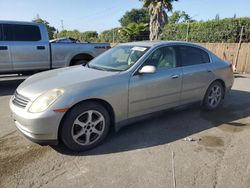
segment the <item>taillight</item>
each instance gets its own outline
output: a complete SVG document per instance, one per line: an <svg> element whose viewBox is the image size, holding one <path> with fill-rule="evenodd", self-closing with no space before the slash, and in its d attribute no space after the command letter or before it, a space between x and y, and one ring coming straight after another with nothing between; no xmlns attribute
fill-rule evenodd
<svg viewBox="0 0 250 188"><path fill-rule="evenodd" d="M106 50L111 49L111 46L106 46Z"/></svg>
<svg viewBox="0 0 250 188"><path fill-rule="evenodd" d="M231 64L229 65L232 72L235 72L236 70L236 68L234 64Z"/></svg>

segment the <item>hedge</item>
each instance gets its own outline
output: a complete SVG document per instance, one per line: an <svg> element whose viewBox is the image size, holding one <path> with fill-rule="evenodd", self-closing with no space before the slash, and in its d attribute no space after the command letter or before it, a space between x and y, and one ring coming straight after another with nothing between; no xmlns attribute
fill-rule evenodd
<svg viewBox="0 0 250 188"><path fill-rule="evenodd" d="M169 24L166 25L163 30L162 37L163 40L178 40L185 41L187 38L187 30L188 32L188 41L197 42L231 42L229 43L239 42L241 29L244 25L242 38L242 42L250 42L250 18L228 18L220 20L214 20L203 22L203 21L187 23Z"/></svg>

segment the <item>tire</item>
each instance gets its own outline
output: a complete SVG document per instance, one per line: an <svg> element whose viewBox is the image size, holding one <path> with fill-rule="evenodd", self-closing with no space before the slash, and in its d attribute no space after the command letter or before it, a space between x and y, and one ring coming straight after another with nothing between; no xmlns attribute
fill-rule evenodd
<svg viewBox="0 0 250 188"><path fill-rule="evenodd" d="M110 117L108 111L101 105L95 102L86 102L78 105L72 108L66 115L61 125L60 130L60 137L62 141L70 150L77 151L83 151L91 149L102 143L109 131L110 125Z"/></svg>
<svg viewBox="0 0 250 188"><path fill-rule="evenodd" d="M21 73L23 77L24 76L29 76L36 73L34 72L36 71L29 71Z"/></svg>
<svg viewBox="0 0 250 188"><path fill-rule="evenodd" d="M211 111L217 109L222 105L224 96L224 88L222 84L218 81L215 81L209 86L204 97L203 104L203 108L208 111Z"/></svg>
<svg viewBox="0 0 250 188"><path fill-rule="evenodd" d="M88 60L79 60L75 61L72 65L72 66L79 65L85 65L90 61Z"/></svg>

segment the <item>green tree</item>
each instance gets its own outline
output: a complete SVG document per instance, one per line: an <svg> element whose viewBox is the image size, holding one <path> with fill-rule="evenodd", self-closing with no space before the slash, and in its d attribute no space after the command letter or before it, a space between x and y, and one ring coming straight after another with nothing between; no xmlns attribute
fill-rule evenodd
<svg viewBox="0 0 250 188"><path fill-rule="evenodd" d="M47 20L42 19L39 17L36 18L31 21L38 23L42 23L46 26L48 31L49 39L53 39L54 34L56 30L56 28L52 26L50 26L49 22L45 21Z"/></svg>
<svg viewBox="0 0 250 188"><path fill-rule="evenodd" d="M142 23L136 24L138 23L130 23L127 27L123 27L121 31L121 35L122 35L128 38L129 41L143 40L148 37L148 34L144 34L146 33L144 32L148 30L148 24Z"/></svg>
<svg viewBox="0 0 250 188"><path fill-rule="evenodd" d="M169 24L180 23L187 22L187 21L191 22L195 20L191 20L191 17L184 11L174 11L170 17L169 15L168 22Z"/></svg>
<svg viewBox="0 0 250 188"><path fill-rule="evenodd" d="M62 31L58 33L57 32L57 36L58 38L63 37L70 37L78 40L81 41L93 42L98 40L98 33L95 31L91 31L81 32L77 30L64 30Z"/></svg>
<svg viewBox="0 0 250 188"><path fill-rule="evenodd" d="M175 1L179 1L177 0L141 0L139 1L143 1L143 3L144 7L148 8L150 16L149 31L150 29L150 40L159 40L160 38L160 34L164 26L168 21L168 17L166 12L165 11L165 10L170 11L172 11L173 8L172 3Z"/></svg>
<svg viewBox="0 0 250 188"><path fill-rule="evenodd" d="M147 9L143 8L139 9L133 9L129 11L127 11L119 21L122 27L126 27L127 26L131 23L138 23L136 24L143 23L149 23L150 17Z"/></svg>
<svg viewBox="0 0 250 188"><path fill-rule="evenodd" d="M98 39L98 35L97 31L84 31L86 32L82 32L81 35L81 41L88 41L89 42L96 41L97 37Z"/></svg>

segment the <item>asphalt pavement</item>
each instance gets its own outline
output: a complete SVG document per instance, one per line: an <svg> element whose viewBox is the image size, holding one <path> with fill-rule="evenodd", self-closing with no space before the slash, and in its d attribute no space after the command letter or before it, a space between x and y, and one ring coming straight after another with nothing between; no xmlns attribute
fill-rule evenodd
<svg viewBox="0 0 250 188"><path fill-rule="evenodd" d="M173 178L174 176L177 188L192 187L203 188L218 187L225 188L232 187L237 188L250 187L250 75L236 75L235 83L231 92L225 99L223 107L213 112L205 112L198 106L193 106L183 110L163 112L146 120L132 124L122 129L117 133L111 133L103 144L92 150L80 153L76 153L69 151L60 145L55 147L35 145L21 135L16 129L12 120L8 104L11 96L17 87L26 77L14 75L8 75L0 77L0 187L85 187L106 187L110 188L127 187L159 188L174 187Z"/></svg>

